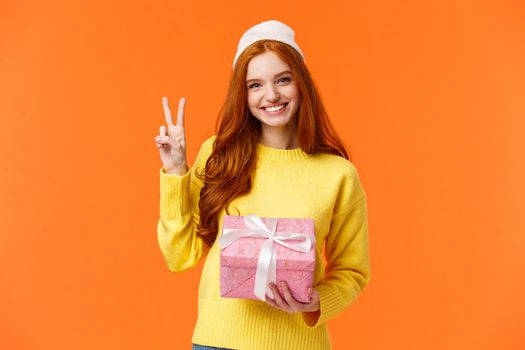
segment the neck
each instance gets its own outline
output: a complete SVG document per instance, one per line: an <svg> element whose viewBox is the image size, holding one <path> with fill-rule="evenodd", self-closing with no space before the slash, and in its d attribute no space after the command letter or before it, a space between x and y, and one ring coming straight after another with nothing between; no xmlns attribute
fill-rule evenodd
<svg viewBox="0 0 525 350"><path fill-rule="evenodd" d="M280 149L294 149L299 147L296 132L296 128L282 127L281 128L275 127L268 128L262 127L261 133L259 142L266 146L273 148Z"/></svg>

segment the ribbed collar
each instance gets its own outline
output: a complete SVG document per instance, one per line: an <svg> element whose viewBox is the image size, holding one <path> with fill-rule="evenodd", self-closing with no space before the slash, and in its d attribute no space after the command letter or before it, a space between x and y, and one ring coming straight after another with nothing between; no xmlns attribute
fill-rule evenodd
<svg viewBox="0 0 525 350"><path fill-rule="evenodd" d="M290 149L282 149L269 147L259 142L257 144L257 154L262 158L271 159L281 161L293 161L307 158L309 155L300 148Z"/></svg>

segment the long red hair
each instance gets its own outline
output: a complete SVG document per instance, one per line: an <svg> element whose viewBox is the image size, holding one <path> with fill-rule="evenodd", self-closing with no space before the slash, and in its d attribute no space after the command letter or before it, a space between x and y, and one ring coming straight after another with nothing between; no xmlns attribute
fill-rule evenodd
<svg viewBox="0 0 525 350"><path fill-rule="evenodd" d="M247 90L245 81L249 62L252 58L269 50L275 53L290 66L292 75L299 92L299 107L297 113L297 135L300 148L308 154L320 152L334 154L351 160L349 154L337 134L329 119L314 82L300 54L289 45L273 40L262 40L254 43L243 51L237 60L233 70L225 102L220 111L215 127L216 137L211 155L207 158L205 169L196 175L205 182L200 194L199 208L200 212L200 222L197 228L197 236L203 239L208 246L212 245L218 234L218 215L224 207L229 216L228 206L233 199L250 192L252 184L252 176L256 167L256 148L261 132L260 121L251 114L247 104Z"/></svg>

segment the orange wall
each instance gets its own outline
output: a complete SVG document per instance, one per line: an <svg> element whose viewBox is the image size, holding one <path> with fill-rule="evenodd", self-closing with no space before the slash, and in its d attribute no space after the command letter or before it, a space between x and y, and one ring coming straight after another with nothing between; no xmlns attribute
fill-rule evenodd
<svg viewBox="0 0 525 350"><path fill-rule="evenodd" d="M525 7L522 1L324 1L320 4L276 1L255 2L91 1L4 1L0 4L0 267L0 349L189 349L196 312L196 296L201 267L178 275L166 269L156 239L159 197L158 172L161 163L153 140L164 120L160 97L167 94L175 107L179 96L187 96L186 121L189 160L193 160L199 144L213 132L215 119L225 95L237 42L242 32L255 23L274 17L292 26L335 125L351 150L369 198L371 282L354 305L329 322L334 349L524 349L522 333L525 313L524 235L525 65Z"/></svg>

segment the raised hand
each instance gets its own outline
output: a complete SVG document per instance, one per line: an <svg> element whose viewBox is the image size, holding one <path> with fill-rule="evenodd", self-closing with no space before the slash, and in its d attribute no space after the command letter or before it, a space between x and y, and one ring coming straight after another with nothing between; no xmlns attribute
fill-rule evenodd
<svg viewBox="0 0 525 350"><path fill-rule="evenodd" d="M186 144L184 126L184 109L186 101L184 97L180 97L177 116L177 124L173 124L171 112L168 103L168 98L163 96L162 100L165 118L167 126L167 136L166 133L166 128L165 124L160 127L160 135L155 137L155 141L160 154L161 161L164 168L168 173L182 175L187 172L186 151Z"/></svg>

